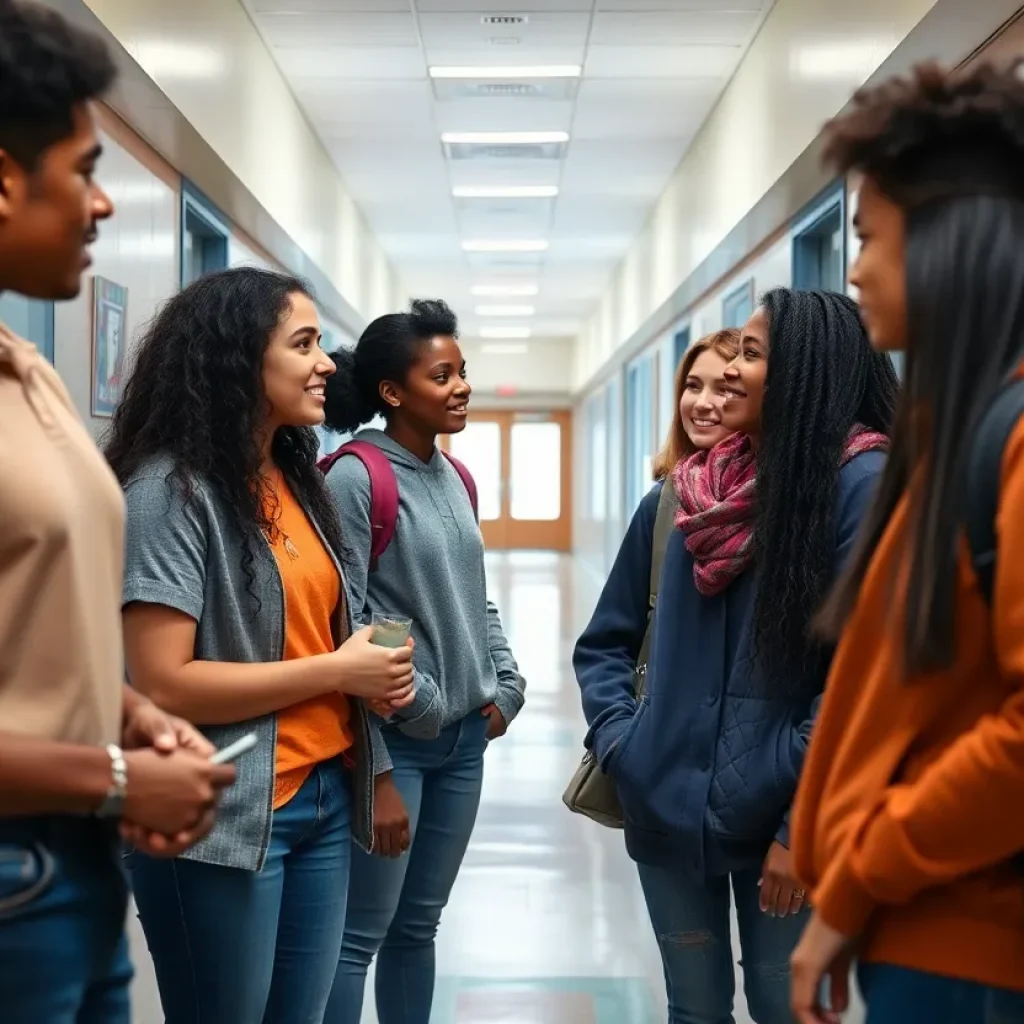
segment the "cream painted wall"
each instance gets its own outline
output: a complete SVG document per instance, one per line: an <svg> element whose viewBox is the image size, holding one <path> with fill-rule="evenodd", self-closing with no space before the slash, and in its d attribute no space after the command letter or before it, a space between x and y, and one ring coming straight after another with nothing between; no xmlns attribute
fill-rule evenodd
<svg viewBox="0 0 1024 1024"><path fill-rule="evenodd" d="M302 113L250 18L235 0L88 0L88 5L280 225L333 282L344 297L367 319L401 306L404 299L397 277L345 188L337 170Z"/></svg>
<svg viewBox="0 0 1024 1024"><path fill-rule="evenodd" d="M179 219L179 192L158 177L108 135L101 132L104 150L97 177L116 205L116 217L100 226L98 240L92 248L94 263L91 272L128 288L127 329L129 360L141 331L161 305L179 289L178 223ZM54 364L70 392L76 406L95 436L101 437L109 421L91 416L93 280L91 276L84 278L82 294L74 301L56 304L54 320Z"/></svg>
<svg viewBox="0 0 1024 1024"><path fill-rule="evenodd" d="M862 0L855 4L830 4L815 0L777 0L759 35L662 196L649 223L614 276L604 300L580 336L573 382L581 390L611 355L730 232L818 134L823 123L833 117L933 6L935 0Z"/></svg>

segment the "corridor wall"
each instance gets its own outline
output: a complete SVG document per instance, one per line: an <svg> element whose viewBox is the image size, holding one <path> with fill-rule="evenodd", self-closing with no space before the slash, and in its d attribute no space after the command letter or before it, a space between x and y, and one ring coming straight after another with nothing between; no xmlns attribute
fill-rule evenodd
<svg viewBox="0 0 1024 1024"><path fill-rule="evenodd" d="M180 201L180 176L113 115L102 110L98 114L104 151L96 177L114 200L116 216L100 226L98 240L92 248L94 264L84 279L82 292L75 300L56 304L54 314L54 364L93 435L101 439L110 420L92 413L93 355L93 277L100 276L128 289L125 330L126 365L129 365L142 328L154 316L161 304L179 289Z"/></svg>

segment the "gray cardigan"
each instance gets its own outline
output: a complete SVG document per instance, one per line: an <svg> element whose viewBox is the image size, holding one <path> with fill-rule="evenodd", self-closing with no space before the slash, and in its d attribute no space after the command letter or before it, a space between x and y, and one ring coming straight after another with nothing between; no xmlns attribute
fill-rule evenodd
<svg viewBox="0 0 1024 1024"><path fill-rule="evenodd" d="M169 478L173 468L170 458L160 457L140 469L126 484L127 528L124 604L143 602L172 607L197 620L195 655L196 660L249 663L283 660L285 616L283 586L275 557L266 542L256 546L253 568L260 607L250 597L242 564L242 541L215 489L197 479L189 501ZM271 830L276 752L277 714L237 723L202 727L202 732L219 748L252 731L258 735L257 747L236 762L237 782L222 796L217 823L210 835L182 855L186 858L235 868L261 870L266 856ZM350 698L354 746L352 837L367 850L372 844L373 758L387 757L378 724L372 724L361 700ZM308 509L307 513L344 580L340 563ZM335 638L341 635L344 622L334 622Z"/></svg>

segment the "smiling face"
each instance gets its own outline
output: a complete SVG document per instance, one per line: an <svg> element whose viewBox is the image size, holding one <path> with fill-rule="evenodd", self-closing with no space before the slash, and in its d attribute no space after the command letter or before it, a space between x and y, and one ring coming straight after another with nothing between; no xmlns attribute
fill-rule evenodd
<svg viewBox="0 0 1024 1024"><path fill-rule="evenodd" d="M853 224L860 243L860 251L849 275L851 284L857 288L861 314L873 347L881 352L905 349L907 328L905 254L905 215L902 209L885 196L871 178L864 177L859 188L857 213Z"/></svg>
<svg viewBox="0 0 1024 1024"><path fill-rule="evenodd" d="M325 380L335 372L335 365L320 347L321 328L316 307L309 297L301 293L293 293L290 297L290 307L271 336L263 358L263 388L270 410L268 419L271 432L282 426L310 427L324 422Z"/></svg>
<svg viewBox="0 0 1024 1024"><path fill-rule="evenodd" d="M712 448L732 432L722 423L722 410L726 399L724 371L729 361L710 348L700 353L693 362L684 384L680 400L679 412L685 433L697 449Z"/></svg>
<svg viewBox="0 0 1024 1024"><path fill-rule="evenodd" d="M400 383L386 382L381 385L381 395L394 410L393 416L401 419L418 434L433 435L458 433L465 429L469 402L472 390L466 378L466 366L459 346L454 337L438 335L420 344L418 357L409 367L404 381Z"/></svg>
<svg viewBox="0 0 1024 1024"><path fill-rule="evenodd" d="M101 150L90 106L84 102L73 109L71 134L46 149L33 168L27 169L5 151L0 148L0 290L10 290L36 299L59 300L74 298L80 292L82 275L91 263L87 248L96 238L99 222L113 215L113 204L93 178Z"/></svg>
<svg viewBox="0 0 1024 1024"><path fill-rule="evenodd" d="M736 358L727 365L723 373L726 398L722 412L722 422L730 431L744 433L756 438L760 436L764 393L769 349L769 323L765 308L758 307L742 330L740 351Z"/></svg>

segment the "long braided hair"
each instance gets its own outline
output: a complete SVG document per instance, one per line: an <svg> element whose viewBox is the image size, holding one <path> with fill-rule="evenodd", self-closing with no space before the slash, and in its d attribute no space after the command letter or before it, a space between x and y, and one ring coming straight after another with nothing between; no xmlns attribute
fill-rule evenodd
<svg viewBox="0 0 1024 1024"><path fill-rule="evenodd" d="M762 441L758 452L754 543L757 580L752 632L754 654L771 684L785 686L820 658L823 650L810 642L809 623L829 589L834 573L837 485L842 453L851 428L857 424L889 435L900 384L889 356L872 351L854 301L842 294L778 289L768 292L761 301L769 323L769 354L762 415Z"/></svg>

